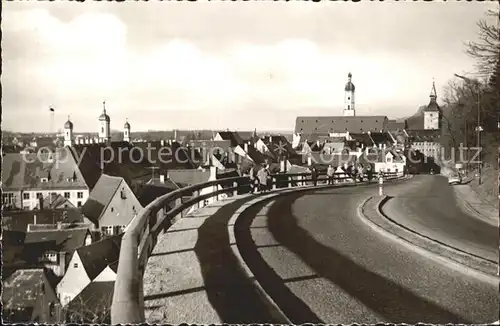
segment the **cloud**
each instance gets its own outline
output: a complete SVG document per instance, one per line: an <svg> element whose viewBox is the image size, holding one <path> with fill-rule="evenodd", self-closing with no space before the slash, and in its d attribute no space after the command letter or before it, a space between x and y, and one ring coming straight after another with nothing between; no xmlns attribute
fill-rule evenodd
<svg viewBox="0 0 500 326"><path fill-rule="evenodd" d="M335 8L322 5L321 10L296 4L285 7L241 4L228 14L209 6L184 6L173 3L167 17L157 4L151 6L95 4L85 5L85 10L77 10L72 6L35 4L29 7L9 3L3 18L3 101L5 125L14 128L47 128L36 123L36 118L19 125L19 117L39 114L52 105L62 112L78 117L90 125L100 113L100 103L107 99L111 116L119 122L141 110L152 112L216 112L221 123L239 123L251 129L258 124L258 119L245 121L223 117L234 110L279 111L269 114L293 120L292 115L303 110L304 114L318 108L331 108L332 114L341 114L347 72L352 72L356 90L357 109L360 114L374 113L395 116L411 115L422 102L426 103L432 79L436 79L438 85L444 85L453 73L472 68L472 62L463 54L462 39L471 39L472 31L462 38L451 33L467 24L452 17L459 12L472 11L463 6L449 7L453 14L443 13L449 20L439 21L439 14L425 6L412 6L418 15L400 6L390 15L381 16L388 10L380 6L365 6L355 13L345 3ZM144 130L155 122L139 115L135 125ZM470 31L477 17L467 22ZM256 16L260 24L255 25Z"/></svg>

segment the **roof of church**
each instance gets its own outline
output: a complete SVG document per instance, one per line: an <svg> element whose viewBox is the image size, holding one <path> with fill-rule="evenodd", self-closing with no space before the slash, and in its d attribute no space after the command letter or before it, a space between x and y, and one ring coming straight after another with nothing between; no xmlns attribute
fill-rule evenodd
<svg viewBox="0 0 500 326"><path fill-rule="evenodd" d="M369 131L377 131L386 130L388 118L385 116L357 116L353 117L337 116L332 116L302 117L298 116L296 120L295 129L295 133L309 134L316 133L324 133L337 132L341 133L347 131L351 133L361 133Z"/></svg>

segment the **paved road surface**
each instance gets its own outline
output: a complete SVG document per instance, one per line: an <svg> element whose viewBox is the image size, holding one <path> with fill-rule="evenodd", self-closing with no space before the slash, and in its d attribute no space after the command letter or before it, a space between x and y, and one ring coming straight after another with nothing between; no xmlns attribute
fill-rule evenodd
<svg viewBox="0 0 500 326"><path fill-rule="evenodd" d="M236 225L236 235L242 255L247 259L255 275L277 303L294 323L314 322L337 323L416 322L437 323L488 323L498 319L499 305L498 286L493 286L463 274L405 248L375 232L357 216L357 205L368 196L378 194L378 185L365 187L323 190L304 194L294 194L252 207L240 217ZM425 175L408 184L384 185L385 190L389 195L407 193L414 182L426 184ZM449 198L445 196L439 205L453 204Z"/></svg>
<svg viewBox="0 0 500 326"><path fill-rule="evenodd" d="M384 205L383 210L385 214L399 223L430 237L438 240L451 246L494 262L498 262L499 256L499 229L481 220L472 217L464 212L456 202L452 189L447 183L447 178L439 176L419 176L407 187L399 188L401 191L387 193L393 197Z"/></svg>

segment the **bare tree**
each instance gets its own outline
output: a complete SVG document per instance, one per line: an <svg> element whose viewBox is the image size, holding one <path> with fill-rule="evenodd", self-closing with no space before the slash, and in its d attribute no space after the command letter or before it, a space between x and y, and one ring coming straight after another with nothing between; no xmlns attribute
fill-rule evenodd
<svg viewBox="0 0 500 326"><path fill-rule="evenodd" d="M95 295L85 299L79 296L69 303L65 312L67 322L74 323L110 324L110 312L113 293L114 292L110 291L104 295L100 292L99 296Z"/></svg>
<svg viewBox="0 0 500 326"><path fill-rule="evenodd" d="M485 14L489 17L495 17L497 22L493 23L494 19L483 19L478 22L477 25L479 29L479 40L476 42L468 42L466 46L466 51L472 58L476 59L477 63L478 74L483 77L490 77L492 73L495 69L498 63L500 55L500 29L499 25L500 19L500 6L495 10L490 10Z"/></svg>

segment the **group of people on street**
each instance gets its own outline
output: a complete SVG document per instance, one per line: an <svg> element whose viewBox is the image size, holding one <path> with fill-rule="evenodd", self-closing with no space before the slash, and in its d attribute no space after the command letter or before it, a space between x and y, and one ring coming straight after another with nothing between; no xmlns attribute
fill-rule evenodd
<svg viewBox="0 0 500 326"><path fill-rule="evenodd" d="M269 167L268 165L264 165L256 172L254 167L251 168L249 172L249 176L251 183L252 193L254 193L258 191L263 193L269 191L268 181L270 178L270 174Z"/></svg>
<svg viewBox="0 0 500 326"><path fill-rule="evenodd" d="M252 193L260 192L263 193L270 191L270 174L269 165L264 164L261 166L255 166L251 168L248 174L250 180L250 184ZM350 166L345 173L348 176L356 180L362 181L366 177L370 181L373 177L373 172L371 168L367 168L364 172L362 167L358 168L354 166ZM326 172L327 178L327 182L329 185L333 185L335 181L335 168L331 165L329 165ZM317 186L319 173L316 167L312 166L310 170L311 172L311 179L314 186Z"/></svg>

